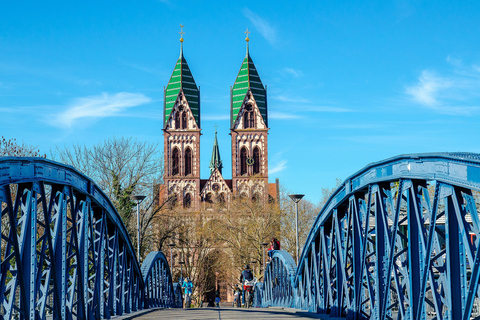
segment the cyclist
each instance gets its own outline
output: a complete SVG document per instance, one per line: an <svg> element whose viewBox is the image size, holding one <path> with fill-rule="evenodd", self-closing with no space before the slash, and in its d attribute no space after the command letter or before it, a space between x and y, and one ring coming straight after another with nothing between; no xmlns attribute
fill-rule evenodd
<svg viewBox="0 0 480 320"><path fill-rule="evenodd" d="M249 285L245 285L245 281L253 281L254 277L252 272L250 269L249 265L245 265L245 267L240 276L240 282L242 283L243 287L242 296L243 304L246 305L247 305L245 299L245 292L248 291L250 296L252 295L252 291L253 287Z"/></svg>
<svg viewBox="0 0 480 320"><path fill-rule="evenodd" d="M190 308L192 291L193 291L193 285L190 279L187 276L184 281L182 285L182 287L184 290L184 294L185 308Z"/></svg>

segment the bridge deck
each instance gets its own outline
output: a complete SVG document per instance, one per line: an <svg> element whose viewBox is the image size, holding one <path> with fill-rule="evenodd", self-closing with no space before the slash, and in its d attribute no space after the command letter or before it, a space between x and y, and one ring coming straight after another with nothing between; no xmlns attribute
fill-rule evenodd
<svg viewBox="0 0 480 320"><path fill-rule="evenodd" d="M285 310L281 308L254 308L250 309L221 307L219 308L215 308L167 309L154 309L146 310L120 317L112 318L115 320L128 320L133 319L137 320L170 319L180 320L201 319L219 319L223 320L252 319L289 319L310 318L334 320L338 318L332 318L327 315L319 315L306 313L293 310Z"/></svg>

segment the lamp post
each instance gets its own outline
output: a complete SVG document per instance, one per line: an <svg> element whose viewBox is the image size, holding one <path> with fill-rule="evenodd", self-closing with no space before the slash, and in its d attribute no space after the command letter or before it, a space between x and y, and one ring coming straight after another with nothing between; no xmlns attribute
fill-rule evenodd
<svg viewBox="0 0 480 320"><path fill-rule="evenodd" d="M288 195L293 201L295 204L295 212L296 234L296 263L298 267L299 251L299 246L298 227L298 202L305 196L301 194L290 194L292 195Z"/></svg>
<svg viewBox="0 0 480 320"><path fill-rule="evenodd" d="M251 261L251 263L253 266L253 272L255 275L255 267L256 261Z"/></svg>
<svg viewBox="0 0 480 320"><path fill-rule="evenodd" d="M143 201L146 197L147 196L141 195L136 195L131 197L133 200L137 202L137 251L138 261L140 264L140 238L139 233L140 235L139 224L139 203Z"/></svg>
<svg viewBox="0 0 480 320"><path fill-rule="evenodd" d="M183 283L183 264L185 264L185 261L179 261L179 263L181 266L181 272L180 283Z"/></svg>
<svg viewBox="0 0 480 320"><path fill-rule="evenodd" d="M171 267L170 265L171 270L172 277L173 275L173 259L172 250L174 246L175 248L175 243L171 243L167 245L170 247L170 259L171 257L170 261Z"/></svg>
<svg viewBox="0 0 480 320"><path fill-rule="evenodd" d="M263 272L265 272L265 250L266 246L270 243L265 242L263 243L261 243L261 244L263 248L262 252L263 268Z"/></svg>

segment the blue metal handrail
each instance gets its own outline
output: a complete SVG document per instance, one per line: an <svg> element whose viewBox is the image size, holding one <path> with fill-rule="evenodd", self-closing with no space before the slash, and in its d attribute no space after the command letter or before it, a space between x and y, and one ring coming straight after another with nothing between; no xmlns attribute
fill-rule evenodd
<svg viewBox="0 0 480 320"><path fill-rule="evenodd" d="M93 181L72 167L42 158L0 157L0 199L2 224L0 228L2 238L0 287L0 318L8 320L18 316L22 319L44 319L47 314L53 314L53 319L103 319L158 305L176 307L170 271L164 255L160 252L149 255L141 269L130 238L121 218L111 201ZM10 230L1 230L7 224Z"/></svg>

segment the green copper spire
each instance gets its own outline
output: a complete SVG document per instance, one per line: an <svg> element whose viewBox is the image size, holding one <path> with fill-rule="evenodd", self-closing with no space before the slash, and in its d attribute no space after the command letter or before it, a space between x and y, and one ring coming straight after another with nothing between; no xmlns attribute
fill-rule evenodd
<svg viewBox="0 0 480 320"><path fill-rule="evenodd" d="M237 118L246 95L250 88L264 121L268 127L266 95L266 91L262 83L252 59L249 54L248 44L249 42L248 33L250 33L247 28L246 34L247 32L247 50L246 55L243 61L232 90L231 105L231 126L232 128Z"/></svg>
<svg viewBox="0 0 480 320"><path fill-rule="evenodd" d="M198 127L200 127L200 93L187 63L183 54L183 30L180 37L181 46L180 56L178 59L165 91L164 114L164 127L167 123L170 115L172 111L179 93L182 90L197 123Z"/></svg>
<svg viewBox="0 0 480 320"><path fill-rule="evenodd" d="M217 132L215 129L215 135L213 149L211 161L209 166L210 170L210 174L212 174L215 169L217 167L221 174L222 172L223 165L220 156L219 148L217 138Z"/></svg>

